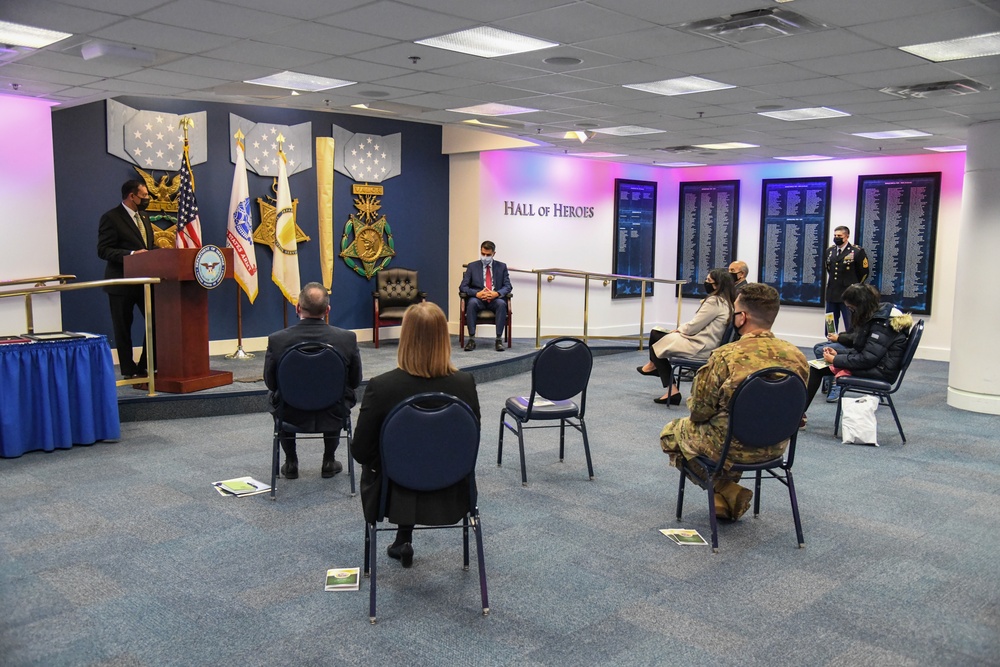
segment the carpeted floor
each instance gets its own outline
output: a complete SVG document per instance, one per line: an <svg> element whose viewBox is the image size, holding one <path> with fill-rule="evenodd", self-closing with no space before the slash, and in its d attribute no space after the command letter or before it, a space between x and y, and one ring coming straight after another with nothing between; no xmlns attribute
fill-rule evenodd
<svg viewBox="0 0 1000 667"><path fill-rule="evenodd" d="M596 358L587 413L597 479L588 482L579 437L569 435L566 461L558 464L556 431L536 431L528 434L528 488L520 486L516 444L507 436L503 468L495 466L498 417L504 398L528 389L527 374L479 384L484 418L478 472L492 613L481 617L476 568L463 573L458 531L418 532L414 567L406 571L382 555L379 562L379 623L368 625L366 581L358 592L323 592L325 569L362 565L363 525L358 497L349 497L347 475L320 479L320 447L300 446L301 478L279 482L279 497L220 498L210 483L244 474L266 479L270 457L270 418L267 414L123 423L122 441L0 460L0 665L33 665L462 665L1000 665L1000 582L995 558L1000 549L998 417L961 412L944 405L947 365L915 361L897 400L909 443L901 445L888 411L879 411L881 448L842 445L832 437L833 405L815 404L800 439L795 468L807 548L797 550L787 495L777 482L764 486L762 515L720 527L720 552L674 544L657 531L672 526L678 475L658 448L657 435L664 422L687 412L653 404L659 382L634 372L644 353L626 352ZM695 488L687 493L684 526L708 533L706 504Z"/></svg>

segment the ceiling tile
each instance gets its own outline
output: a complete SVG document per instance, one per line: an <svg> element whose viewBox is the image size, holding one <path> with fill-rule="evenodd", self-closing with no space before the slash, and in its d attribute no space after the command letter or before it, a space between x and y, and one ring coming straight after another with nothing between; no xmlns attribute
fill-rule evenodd
<svg viewBox="0 0 1000 667"><path fill-rule="evenodd" d="M331 14L367 4L371 0L296 0L289 2L277 3L273 0L226 0L227 4L270 12L278 10L281 14L304 20L312 20L331 15Z"/></svg>
<svg viewBox="0 0 1000 667"><path fill-rule="evenodd" d="M359 33L315 22L299 22L292 25L257 35L253 38L257 41L332 55L350 55L358 52L393 44L394 40L387 39Z"/></svg>
<svg viewBox="0 0 1000 667"><path fill-rule="evenodd" d="M370 63L355 59L342 57L330 59L299 67L298 71L309 74L314 74L328 77L361 82L372 82L405 75L412 71L402 68Z"/></svg>
<svg viewBox="0 0 1000 667"><path fill-rule="evenodd" d="M623 34L617 34L587 40L576 44L579 48L611 55L619 58L635 60L647 60L677 54L714 49L719 45L718 41L663 27L656 27Z"/></svg>
<svg viewBox="0 0 1000 667"><path fill-rule="evenodd" d="M73 55L46 50L41 50L26 57L17 62L39 67L43 67L59 71L72 72L100 77L112 77L140 70L142 66L137 64L102 62L107 59L98 59L87 61L78 55ZM4 71L0 67L0 72Z"/></svg>
<svg viewBox="0 0 1000 667"><path fill-rule="evenodd" d="M234 11L232 6L209 0L175 0L140 15L139 18L161 24L180 27L195 25L199 30L232 37L247 38L298 23L296 19L244 8Z"/></svg>
<svg viewBox="0 0 1000 667"><path fill-rule="evenodd" d="M0 74L9 79L22 82L29 81L43 83L61 84L63 86L80 86L101 80L98 76L59 71L43 67L35 67L19 63L6 64L0 70Z"/></svg>
<svg viewBox="0 0 1000 667"><path fill-rule="evenodd" d="M855 53L846 53L839 55L813 59L799 60L796 64L804 69L834 76L889 69L895 69L926 64L926 60L900 50L893 48Z"/></svg>
<svg viewBox="0 0 1000 667"><path fill-rule="evenodd" d="M198 56L191 56L161 66L161 69L195 75L199 75L234 81L242 81L266 76L274 72L274 68L260 65L252 65Z"/></svg>
<svg viewBox="0 0 1000 667"><path fill-rule="evenodd" d="M955 9L911 16L898 16L889 20L855 26L852 30L858 34L878 42L891 46L899 46L924 43L966 37L1000 30L1000 15L983 8L969 5Z"/></svg>
<svg viewBox="0 0 1000 667"><path fill-rule="evenodd" d="M76 34L89 33L121 21L122 17L118 15L66 5L48 0L8 0L0 6L0 19L32 26Z"/></svg>
<svg viewBox="0 0 1000 667"><path fill-rule="evenodd" d="M444 34L473 27L476 22L418 8L387 0L375 2L318 20L323 23L337 26L344 29L401 40L410 41Z"/></svg>
<svg viewBox="0 0 1000 667"><path fill-rule="evenodd" d="M207 51L202 54L208 57L270 67L273 72L288 70L329 59L323 54L270 44L265 44L248 40L240 40L218 49Z"/></svg>
<svg viewBox="0 0 1000 667"><path fill-rule="evenodd" d="M654 27L648 22L587 3L580 2L573 4L570 8L558 7L495 22L496 26L510 31L564 44L574 44L599 37L632 32Z"/></svg>
<svg viewBox="0 0 1000 667"><path fill-rule="evenodd" d="M109 27L92 33L94 36L136 46L140 48L164 49L184 53L194 54L236 42L234 38L179 27L169 26L142 20L128 19Z"/></svg>

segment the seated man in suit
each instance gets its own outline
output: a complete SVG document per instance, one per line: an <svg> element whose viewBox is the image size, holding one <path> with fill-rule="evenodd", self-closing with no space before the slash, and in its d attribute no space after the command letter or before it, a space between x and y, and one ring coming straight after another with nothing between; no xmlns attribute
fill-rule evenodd
<svg viewBox="0 0 1000 667"><path fill-rule="evenodd" d="M97 254L106 264L104 278L110 280L124 278L123 258L155 248L154 233L149 218L144 212L150 201L149 193L145 184L138 180L128 180L121 187L122 202L102 215L99 224L97 246ZM138 364L134 361L131 330L136 306L143 315L145 311L144 289L142 285L116 285L103 288L108 293L113 327L113 332L121 373L125 379L146 375L147 360L145 339Z"/></svg>
<svg viewBox="0 0 1000 667"><path fill-rule="evenodd" d="M512 290L506 264L494 260L495 244L488 240L481 244L481 260L469 263L459 290L468 297L466 306L467 324L469 339L465 346L465 351L473 351L476 347L475 335L477 315L480 311L487 309L495 313L496 327L495 351L504 351L503 338L507 317L507 303L505 298Z"/></svg>
<svg viewBox="0 0 1000 667"><path fill-rule="evenodd" d="M355 333L329 325L325 320L330 310L328 293L320 283L312 282L304 286L299 295L296 309L300 323L269 335L264 365L264 381L269 391L269 400L272 414L278 401L275 394L277 366L284 352L296 344L307 341L329 344L347 360L347 380L343 401L324 412L303 412L287 410L285 416L287 421L311 433L323 432L324 436L324 452L321 473L323 478L329 478L343 470L343 465L335 459L335 451L338 445L344 418L356 402L355 390L362 380L362 365ZM280 470L286 479L298 478L298 460L294 433L283 432L279 437L287 460Z"/></svg>
<svg viewBox="0 0 1000 667"><path fill-rule="evenodd" d="M789 342L776 338L771 329L779 309L779 295L773 287L762 283L751 283L737 296L732 320L740 339L716 349L696 375L689 403L690 416L670 421L660 433L660 445L674 466L681 468L683 459L689 462L701 454L718 460L725 440L729 423L728 406L735 390L744 379L755 371L772 367L788 368L806 382L809 375L809 366L803 353ZM737 520L749 509L754 492L738 484L741 473L729 471L715 485L715 506L719 518ZM740 443L736 440L730 445L729 460L745 463L768 460L776 457L784 451L788 441L774 447L744 451Z"/></svg>

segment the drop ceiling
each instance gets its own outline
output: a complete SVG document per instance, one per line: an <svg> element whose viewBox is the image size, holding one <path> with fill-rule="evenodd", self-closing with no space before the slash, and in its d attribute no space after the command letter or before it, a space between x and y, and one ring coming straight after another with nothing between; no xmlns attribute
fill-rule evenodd
<svg viewBox="0 0 1000 667"><path fill-rule="evenodd" d="M72 37L37 51L0 56L0 93L32 96L71 106L124 94L295 108L386 117L350 105L387 103L403 119L446 126L471 117L448 110L493 102L538 110L503 118L519 127L489 131L529 138L540 144L527 150L556 154L602 152L619 154L615 161L643 163L682 161L709 164L764 162L795 155L850 157L923 153L926 147L964 145L969 125L1000 119L1000 55L934 64L897 47L1000 31L1000 0L797 0L776 5L772 0L230 0L9 0L0 7L0 19L72 33ZM735 44L681 31L680 24L742 12L778 7L792 10L825 27L816 33ZM413 41L486 24L560 44L549 49L489 59L418 45ZM242 82L286 70L358 82L354 85L316 93L269 92L255 97ZM725 90L667 97L622 86L694 75L735 86ZM972 79L988 89L975 94L906 99L880 91L887 86L906 87L960 79ZM112 57L84 60L80 49L93 41L152 52L151 63ZM791 122L760 116L758 112L826 106L852 115L845 117ZM932 136L892 140L867 140L852 133L909 129L927 132ZM758 148L672 152L657 149L721 142L744 142ZM635 136L600 134L600 128L638 126L663 131ZM576 130L599 130L586 144L558 136Z"/></svg>

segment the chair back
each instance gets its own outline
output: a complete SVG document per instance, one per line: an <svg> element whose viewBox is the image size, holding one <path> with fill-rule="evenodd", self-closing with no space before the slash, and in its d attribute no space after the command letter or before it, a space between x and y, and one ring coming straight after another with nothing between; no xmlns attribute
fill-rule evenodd
<svg viewBox="0 0 1000 667"><path fill-rule="evenodd" d="M737 336L735 327L733 323L732 318L731 318L725 329L720 343L720 347L728 344L734 341Z"/></svg>
<svg viewBox="0 0 1000 667"><path fill-rule="evenodd" d="M301 342L288 349L279 359L276 371L276 391L279 402L279 410L286 406L297 410L314 412L328 409L343 399L347 377L347 362L339 352L329 344L318 342Z"/></svg>
<svg viewBox="0 0 1000 667"><path fill-rule="evenodd" d="M590 348L581 340L570 337L562 337L549 342L535 357L532 370L532 399L535 394L541 397L553 401L567 400L581 394L580 411L583 415L587 387L592 370L593 358Z"/></svg>
<svg viewBox="0 0 1000 667"><path fill-rule="evenodd" d="M418 271L404 268L392 268L379 271L376 275L376 292L381 308L404 307L420 301L420 294L418 286Z"/></svg>
<svg viewBox="0 0 1000 667"><path fill-rule="evenodd" d="M787 368L771 367L754 372L745 378L736 389L729 404L729 421L727 437L724 449L725 454L734 438L740 442L744 449L766 448L794 438L797 434L800 421L805 409L807 397L806 387L800 378Z"/></svg>
<svg viewBox="0 0 1000 667"><path fill-rule="evenodd" d="M894 391L899 388L907 369L915 355L915 353L920 341L924 327L924 320L920 319L912 326L907 338L906 348L900 366L900 371L892 391Z"/></svg>
<svg viewBox="0 0 1000 667"><path fill-rule="evenodd" d="M395 407L384 420L380 435L380 445L382 472L385 478L413 491L426 492L446 488L474 475L480 439L480 424L471 408L458 398L441 392L431 392L416 395L405 400ZM385 501L389 484L383 484L380 516L384 515ZM471 483L471 505L475 502L475 484Z"/></svg>

